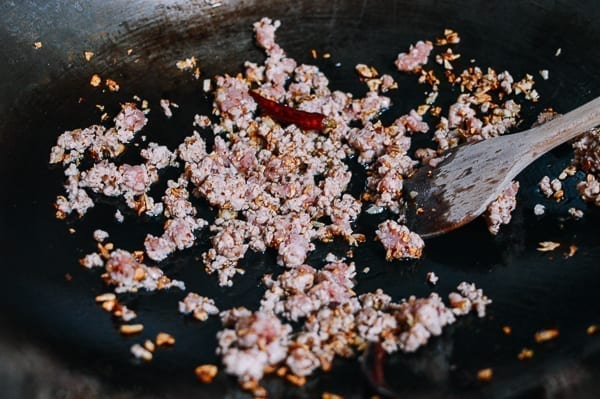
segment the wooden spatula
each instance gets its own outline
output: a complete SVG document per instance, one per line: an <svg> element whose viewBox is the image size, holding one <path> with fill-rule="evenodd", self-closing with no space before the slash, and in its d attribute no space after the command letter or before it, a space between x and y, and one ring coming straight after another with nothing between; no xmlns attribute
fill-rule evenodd
<svg viewBox="0 0 600 399"><path fill-rule="evenodd" d="M600 124L600 98L596 98L574 110L542 125L517 134L505 135L475 143L463 145L450 150L450 155L435 168L423 167L410 178L404 181L404 195L407 200L406 217L408 226L424 238L436 236L453 230L471 221L484 212L486 208L521 171L546 152ZM414 200L409 199L414 196Z"/></svg>

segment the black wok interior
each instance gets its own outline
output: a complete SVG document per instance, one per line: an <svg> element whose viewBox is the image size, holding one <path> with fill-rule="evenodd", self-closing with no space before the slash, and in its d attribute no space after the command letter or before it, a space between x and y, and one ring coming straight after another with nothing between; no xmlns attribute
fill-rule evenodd
<svg viewBox="0 0 600 399"><path fill-rule="evenodd" d="M47 166L49 150L61 132L98 123L101 115L95 104L103 104L112 115L135 94L154 105L143 134L172 148L192 131L193 114L210 112L210 98L202 92L202 78L241 71L243 60L262 61L264 56L254 44L251 24L264 15L283 22L276 36L285 51L300 62L317 64L329 76L332 87L363 94L366 87L357 80L353 65L364 62L397 77L401 89L391 93L393 105L383 120L390 120L420 104L424 88L394 71L394 57L417 40L436 38L446 27L458 31L462 39L454 51L462 54L457 69L474 64L509 71L516 77L533 74L542 99L537 103L524 102L522 128L528 127L540 110L549 107L564 113L600 95L600 3L594 0L583 1L471 2L431 0L414 1L221 1L166 1L144 0L83 2L74 0L33 1L0 3L0 179L2 186L0 214L0 268L4 283L0 289L3 329L48 350L68 367L86 372L119 391L151 392L159 397L244 397L234 380L222 374L211 386L198 384L192 370L198 364L218 361L214 351L219 318L200 323L183 317L176 312L180 291L125 296L123 301L136 310L148 336L167 330L178 338L175 347L159 352L150 364L133 362L128 347L142 338L122 338L113 320L94 303L94 296L107 290L96 271L83 270L76 260L94 249L92 230L103 227L119 247L138 249L147 230L159 231L160 223L142 223L129 219L121 226L113 221L111 204L100 204L81 220L56 221L52 203L62 187L62 170ZM600 323L600 241L598 231L600 212L577 197L574 178L566 181L567 199L559 204L543 199L536 186L542 175L556 176L571 161L572 153L567 144L546 155L520 175L521 191L513 222L496 237L489 236L481 220L441 238L428 240L424 258L413 262L386 262L382 248L371 240L354 251L358 271L370 266L371 273L357 275L359 293L382 287L396 300L412 295L425 296L433 289L425 283L426 272L433 271L441 278L435 290L444 297L462 280L475 282L494 300L485 319L470 316L462 319L424 349L412 355L394 355L386 360L386 380L392 391L406 397L548 397L567 392L590 398L599 393L600 337L586 335L586 326ZM189 289L215 298L221 309L237 306L257 307L264 288L258 283L263 273L280 271L273 253L247 255L242 264L248 272L231 288L218 287L215 277L206 275L199 260L209 234L204 232L199 245L162 264L169 275L184 280ZM319 397L324 390L348 397L367 397L377 392L358 361L339 361L331 374L319 373L300 389L269 378L266 385L273 397ZM198 58L203 77L198 81L175 68L174 62L192 55ZM117 80L122 88L116 93L104 92L88 85L93 72ZM318 265L329 250L342 254L348 249L343 243L320 245L308 260ZM169 98L181 106L171 121L164 118L157 105L160 98ZM536 345L532 335L541 328L559 328L559 339ZM372 238L378 217L361 217L356 228ZM536 252L538 241L558 241L564 245L554 253ZM486 385L475 380L476 371L485 367L494 367L494 379ZM533 347L536 356L527 363L516 359L522 347ZM577 222L567 216L570 206L585 210L585 217ZM539 219L532 214L535 203L547 204L547 214ZM331 53L331 59L312 59L311 49ZM571 243L579 248L572 258L562 256ZM537 72L547 68L551 77L545 82ZM84 50L96 53L89 63L83 58ZM512 335L501 333L504 325L512 326ZM439 98L442 106L456 95ZM39 50L32 46L37 40L44 44Z"/></svg>

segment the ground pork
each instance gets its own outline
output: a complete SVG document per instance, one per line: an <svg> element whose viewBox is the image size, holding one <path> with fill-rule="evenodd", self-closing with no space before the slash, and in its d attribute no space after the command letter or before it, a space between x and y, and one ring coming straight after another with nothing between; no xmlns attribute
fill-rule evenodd
<svg viewBox="0 0 600 399"><path fill-rule="evenodd" d="M582 135L573 142L574 156L574 164L586 172L591 172L596 173L600 172L600 128L596 128Z"/></svg>
<svg viewBox="0 0 600 399"><path fill-rule="evenodd" d="M197 320L204 321L208 319L209 315L215 315L219 313L219 309L217 308L213 299L201 296L191 291L178 305L179 312L185 314L192 314Z"/></svg>
<svg viewBox="0 0 600 399"><path fill-rule="evenodd" d="M494 235L498 233L501 225L510 223L511 217L511 213L516 207L516 197L519 187L519 183L516 181L512 181L507 188L505 188L499 196L493 202L489 204L483 216L486 222L489 232Z"/></svg>
<svg viewBox="0 0 600 399"><path fill-rule="evenodd" d="M425 245L423 239L417 234L410 231L407 227L392 220L387 220L379 225L376 234L386 251L386 259L417 258L421 257L423 249Z"/></svg>
<svg viewBox="0 0 600 399"><path fill-rule="evenodd" d="M150 267L138 261L134 255L124 250L118 249L111 253L105 264L106 274L103 278L107 284L115 286L115 292L135 292L142 288L148 291L160 290L174 287L185 289L184 282L169 279L158 267Z"/></svg>
<svg viewBox="0 0 600 399"><path fill-rule="evenodd" d="M411 45L407 53L402 53L398 54L395 64L399 71L409 72L414 70L418 67L427 63L429 55L433 48L433 44L429 41L419 41L415 44Z"/></svg>

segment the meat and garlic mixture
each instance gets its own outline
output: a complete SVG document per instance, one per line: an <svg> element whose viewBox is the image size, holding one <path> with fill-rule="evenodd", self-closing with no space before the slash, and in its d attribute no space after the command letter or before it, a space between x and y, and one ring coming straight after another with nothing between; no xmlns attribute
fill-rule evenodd
<svg viewBox="0 0 600 399"><path fill-rule="evenodd" d="M462 282L450 296L447 306L436 292L424 298L411 297L396 303L380 289L372 293L357 295L354 291L355 264L335 260L318 270L308 265L302 265L283 273L276 280L269 275L265 276L264 283L267 288L259 310L254 312L244 308L233 309L220 314L226 329L219 334L219 352L223 357L227 372L236 375L242 383L262 378L265 370L274 372L283 367L284 372L297 378L304 378L318 369L328 371L335 356L352 357L370 342L379 342L388 353L399 351L414 352L432 337L440 335L444 327L455 322L457 316L464 315L474 308L480 318L485 316L485 307L492 302L473 284ZM300 329L295 332L287 322L302 322Z"/></svg>
<svg viewBox="0 0 600 399"><path fill-rule="evenodd" d="M519 187L518 181L512 181L502 192L496 200L489 204L483 216L487 224L489 232L494 235L498 233L501 225L510 223L511 217L511 213L516 207L516 197Z"/></svg>
<svg viewBox="0 0 600 399"><path fill-rule="evenodd" d="M355 247L371 237L357 233L355 222L363 211L376 215L386 210L393 214L372 232L387 260L421 258L426 243L403 223L403 183L419 164L434 166L444 159L443 152L461 143L482 140L508 132L519 121L521 106L518 100L538 101L532 75L516 81L510 73L472 66L458 73L451 64L461 57L449 47L461 41L456 32L448 29L435 42L419 41L395 58L397 72L414 76L428 89L423 103L386 125L379 117L393 105L388 93L400 86L393 75L380 75L373 65L357 64L358 77L369 88L363 97L330 88L328 77L316 66L296 62L277 43L275 33L281 22L264 18L254 24L257 43L266 53L264 62L245 61L243 73L218 75L204 90L213 92L213 115L195 115L193 132L172 149L155 142L139 142L139 164L122 163L120 154L136 150L131 144L149 121L136 103L127 102L109 126L95 125L62 133L50 153L50 163L64 166L64 193L55 200L56 218L84 218L97 202L107 198L120 201L115 213L116 221L138 217L162 223L161 233L148 234L134 251L116 247L109 233L98 229L94 234L98 249L79 260L85 268L104 268L103 281L117 293L176 288L186 291L185 283L168 278L161 269L178 251L196 247L201 232L209 234L210 248L199 256L207 273L215 275L220 286L233 286L248 251L263 252L272 248L283 273L262 277L263 298L258 309L220 307L219 300L194 292L183 292L177 309L202 322L218 314L224 328L218 335L218 351L226 372L235 375L246 389L259 393L259 382L265 373L276 373L299 385L317 369L328 371L335 356L352 357L372 342L379 342L387 352L412 352L442 333L443 328L473 310L482 318L490 301L473 283L461 282L445 303L440 294L393 299L381 290L356 295L357 271L370 269L330 255L322 268L306 263L317 241L327 243L338 237ZM586 198L599 203L600 183L592 173L598 172L598 131L576 143L576 162L591 173L579 189ZM488 209L487 220L491 234L497 234L501 224L509 223L519 183L513 181ZM445 110L435 104L442 81L428 65L430 57L444 67L446 83L460 88L457 99ZM366 178L360 195L351 195L348 189L353 176L348 164L353 157L365 168ZM413 135L431 133L431 147L410 152ZM198 199L212 208L216 215L211 221L201 218L194 202ZM168 168L179 171L159 195L154 189ZM134 356L151 361L153 345L131 347ZM158 105L169 119L178 105L163 98ZM427 279L434 286L438 278L431 272Z"/></svg>
<svg viewBox="0 0 600 399"><path fill-rule="evenodd" d="M386 250L386 259L398 258L419 258L425 245L423 239L417 234L410 231L406 226L401 225L394 221L389 220L379 225L376 234Z"/></svg>
<svg viewBox="0 0 600 399"><path fill-rule="evenodd" d="M397 68L401 71L410 72L427 63L429 55L433 48L432 42L428 41L424 42L419 40L415 45L411 45L409 49L408 53L400 53L397 58L395 64Z"/></svg>
<svg viewBox="0 0 600 399"><path fill-rule="evenodd" d="M579 193L585 201L600 206L600 128L595 128L581 136L573 142L574 153L575 153L574 165L588 173L585 180L579 183L577 187Z"/></svg>

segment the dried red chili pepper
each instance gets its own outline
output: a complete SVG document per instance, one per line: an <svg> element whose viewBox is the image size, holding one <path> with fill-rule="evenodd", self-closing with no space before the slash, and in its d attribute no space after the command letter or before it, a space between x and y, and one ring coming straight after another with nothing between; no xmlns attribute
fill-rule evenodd
<svg viewBox="0 0 600 399"><path fill-rule="evenodd" d="M295 109L266 98L254 91L249 91L249 93L252 97L268 116L281 123L288 124L294 124L303 130L316 130L321 131L335 126L335 122L324 115L319 113L308 112Z"/></svg>

